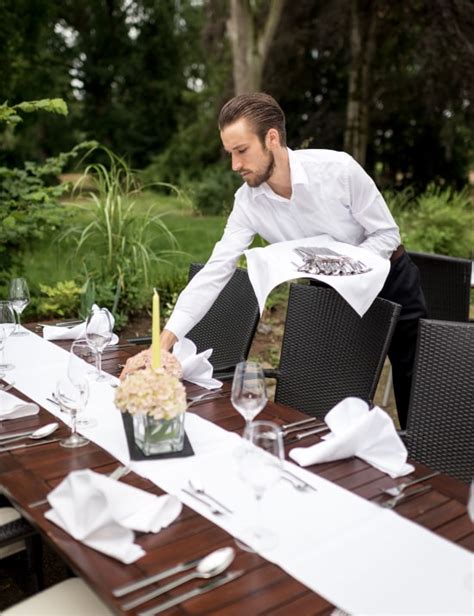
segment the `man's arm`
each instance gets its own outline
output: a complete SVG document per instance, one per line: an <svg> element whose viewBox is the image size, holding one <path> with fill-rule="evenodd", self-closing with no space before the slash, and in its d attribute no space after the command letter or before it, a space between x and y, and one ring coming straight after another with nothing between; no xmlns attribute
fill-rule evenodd
<svg viewBox="0 0 474 616"><path fill-rule="evenodd" d="M211 256L206 264L191 280L179 296L175 307L165 327L163 334L167 332L163 339L165 345L173 343L182 338L201 320L211 307L221 291L233 275L239 258L251 243L255 234L249 224L246 215L235 207L229 218L221 240L216 244Z"/></svg>
<svg viewBox="0 0 474 616"><path fill-rule="evenodd" d="M350 205L353 216L366 230L366 240L359 246L386 258L390 258L391 254L399 245L401 241L398 227L383 197L372 179L354 159L349 158L348 167L348 184Z"/></svg>

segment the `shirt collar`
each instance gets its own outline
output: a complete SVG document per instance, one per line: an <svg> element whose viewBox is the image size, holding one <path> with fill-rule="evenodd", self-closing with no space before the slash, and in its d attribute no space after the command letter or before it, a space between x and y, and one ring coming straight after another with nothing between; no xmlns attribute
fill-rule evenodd
<svg viewBox="0 0 474 616"><path fill-rule="evenodd" d="M295 152L289 148L287 148L289 159L290 172L292 187L292 192L295 185L301 184L306 185L308 184L308 178L304 168L298 159ZM263 184L254 188L250 188L254 198L255 198L261 195L266 195L273 198L278 197L271 189L266 182ZM285 199L281 198L281 199L286 201Z"/></svg>

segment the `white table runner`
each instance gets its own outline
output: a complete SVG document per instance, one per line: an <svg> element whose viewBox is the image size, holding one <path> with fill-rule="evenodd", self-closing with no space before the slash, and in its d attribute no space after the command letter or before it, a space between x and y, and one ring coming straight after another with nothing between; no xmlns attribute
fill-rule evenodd
<svg viewBox="0 0 474 616"><path fill-rule="evenodd" d="M278 535L278 547L261 555L280 566L290 575L347 612L354 614L470 614L473 600L472 556L468 551L401 517L377 506L318 476L287 462L288 467L316 487L318 492L299 492L286 482L280 481L263 499L262 514L267 526ZM131 463L132 470L153 482L236 537L248 542L246 530L255 520L255 511L250 489L239 477L238 459L235 453L241 442L241 438L189 412L186 417L186 430L196 454L192 457ZM68 418L46 399L54 389L57 378L66 373L67 352L31 333L27 336L10 339L7 344L7 358L18 367L7 375L18 389L67 422ZM130 463L120 412L113 405L114 389L109 384L93 383L87 412L97 417L98 427L81 430L85 435L124 463ZM181 492L190 477L199 476L208 491L234 511L234 515L215 517L209 510Z"/></svg>

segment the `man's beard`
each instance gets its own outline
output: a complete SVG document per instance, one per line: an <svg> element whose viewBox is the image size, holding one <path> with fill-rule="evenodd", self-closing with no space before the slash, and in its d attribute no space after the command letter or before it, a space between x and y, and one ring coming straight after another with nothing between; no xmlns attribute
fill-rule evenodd
<svg viewBox="0 0 474 616"><path fill-rule="evenodd" d="M251 187L255 188L268 181L272 174L275 166L275 161L274 156L272 152L268 151L269 157L267 165L262 173L254 173L250 172L249 177L243 177L244 181ZM244 172L245 175L245 169Z"/></svg>

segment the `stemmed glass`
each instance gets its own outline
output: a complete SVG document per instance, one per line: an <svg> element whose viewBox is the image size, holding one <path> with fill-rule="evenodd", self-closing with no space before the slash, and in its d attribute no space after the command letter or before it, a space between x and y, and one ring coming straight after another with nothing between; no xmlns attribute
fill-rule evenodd
<svg viewBox="0 0 474 616"><path fill-rule="evenodd" d="M96 364L98 375L96 378L97 381L108 381L110 377L102 371L102 353L104 349L111 340L113 333L113 327L109 311L105 309L95 309L89 315L86 324L86 340L90 347L96 354Z"/></svg>
<svg viewBox="0 0 474 616"><path fill-rule="evenodd" d="M57 382L56 389L56 400L58 401L61 411L71 414L71 435L65 439L60 441L60 446L68 448L75 448L87 445L89 442L86 438L78 434L76 430L77 415L78 411L83 406L83 393L73 383L69 378L62 378Z"/></svg>
<svg viewBox="0 0 474 616"><path fill-rule="evenodd" d="M27 282L24 278L15 278L11 281L9 294L9 298L13 308L18 318L18 323L12 335L19 336L28 335L28 332L20 330L21 322L21 314L30 301L30 295Z"/></svg>
<svg viewBox="0 0 474 616"><path fill-rule="evenodd" d="M246 427L266 405L268 399L267 396L265 378L262 366L255 362L245 361L237 364L234 374L232 386L231 399L232 404L237 411L243 416L246 422Z"/></svg>
<svg viewBox="0 0 474 616"><path fill-rule="evenodd" d="M70 380L80 393L81 406L78 410L78 416L76 424L78 428L87 427L93 427L97 425L97 421L93 418L84 414L84 410L87 404L89 396L89 387L88 376L90 373L90 366L89 361L94 355L86 340L80 339L73 342L71 346L68 367L68 376Z"/></svg>
<svg viewBox="0 0 474 616"><path fill-rule="evenodd" d="M2 372L13 369L15 367L12 363L7 363L5 359L5 348L7 339L14 331L16 327L16 321L13 307L9 301L0 301L0 329L2 330L2 334L0 337L0 349L2 356L0 364L0 372Z"/></svg>
<svg viewBox="0 0 474 616"><path fill-rule="evenodd" d="M280 477L284 455L283 442L279 426L269 421L257 421L247 424L245 429L244 437L248 442L240 458L240 478L251 486L254 492L258 511L256 525L247 531L245 536L250 545L238 542L239 546L248 551L255 551L259 552L273 548L277 542L277 536L262 525L260 518L260 504L264 495L269 488L276 484Z"/></svg>

